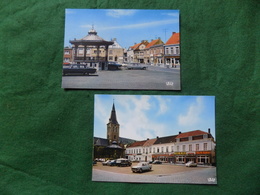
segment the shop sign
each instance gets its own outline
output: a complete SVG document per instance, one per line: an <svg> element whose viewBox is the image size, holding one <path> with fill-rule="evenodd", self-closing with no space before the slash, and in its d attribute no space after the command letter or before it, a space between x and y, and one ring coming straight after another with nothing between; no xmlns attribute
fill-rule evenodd
<svg viewBox="0 0 260 195"><path fill-rule="evenodd" d="M173 154L178 155L186 155L186 152L176 152Z"/></svg>
<svg viewBox="0 0 260 195"><path fill-rule="evenodd" d="M209 151L200 151L196 152L196 154L211 154L211 152Z"/></svg>
<svg viewBox="0 0 260 195"><path fill-rule="evenodd" d="M186 154L190 156L195 155L195 153L193 153L190 152Z"/></svg>

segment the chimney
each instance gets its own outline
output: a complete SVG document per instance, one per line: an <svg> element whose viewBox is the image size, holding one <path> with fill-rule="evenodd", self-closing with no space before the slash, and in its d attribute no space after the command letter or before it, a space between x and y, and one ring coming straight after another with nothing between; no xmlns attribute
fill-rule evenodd
<svg viewBox="0 0 260 195"><path fill-rule="evenodd" d="M160 136L155 137L158 139L159 137Z"/></svg>
<svg viewBox="0 0 260 195"><path fill-rule="evenodd" d="M172 32L172 36L173 35L177 32Z"/></svg>
<svg viewBox="0 0 260 195"><path fill-rule="evenodd" d="M210 135L210 128L208 128L208 132Z"/></svg>
<svg viewBox="0 0 260 195"><path fill-rule="evenodd" d="M146 139L149 140L149 138Z"/></svg>
<svg viewBox="0 0 260 195"><path fill-rule="evenodd" d="M179 134L181 134L181 131L179 131Z"/></svg>

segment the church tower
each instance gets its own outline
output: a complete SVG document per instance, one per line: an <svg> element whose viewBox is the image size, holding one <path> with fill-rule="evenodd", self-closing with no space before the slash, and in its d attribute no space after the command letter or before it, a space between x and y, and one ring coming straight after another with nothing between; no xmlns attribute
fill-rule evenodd
<svg viewBox="0 0 260 195"><path fill-rule="evenodd" d="M112 109L108 124L107 125L107 139L109 140L109 144L112 144L113 141L116 141L118 145L119 143L119 126L120 126L118 122L116 117L116 113L114 103L113 104Z"/></svg>

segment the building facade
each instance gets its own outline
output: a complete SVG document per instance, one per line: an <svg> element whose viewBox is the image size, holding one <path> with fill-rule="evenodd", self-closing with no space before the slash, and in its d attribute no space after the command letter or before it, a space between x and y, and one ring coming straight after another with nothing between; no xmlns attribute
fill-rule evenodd
<svg viewBox="0 0 260 195"><path fill-rule="evenodd" d="M164 61L167 66L171 68L177 68L175 67L180 66L180 34L178 33L173 32L172 35L165 44L164 47Z"/></svg>
<svg viewBox="0 0 260 195"><path fill-rule="evenodd" d="M117 41L115 37L114 39L111 40L114 42L114 43L108 47L108 61L113 61L119 63L121 63L121 65L124 61L124 50Z"/></svg>
<svg viewBox="0 0 260 195"><path fill-rule="evenodd" d="M132 144L126 148L125 154L127 158L133 161L146 161L159 160L164 162L173 163L178 163L183 164L189 161L193 161L199 164L215 164L216 161L215 156L215 148L216 144L211 134L209 128L209 132L198 130L182 133L180 131L179 135L176 135L164 137L159 137L152 139L148 139L143 141L139 141Z"/></svg>

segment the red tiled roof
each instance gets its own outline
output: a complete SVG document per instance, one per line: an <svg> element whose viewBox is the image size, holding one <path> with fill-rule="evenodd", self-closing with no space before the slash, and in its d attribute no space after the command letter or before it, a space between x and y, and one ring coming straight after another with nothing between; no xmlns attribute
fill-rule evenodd
<svg viewBox="0 0 260 195"><path fill-rule="evenodd" d="M176 138L181 138L193 136L201 135L205 134L209 134L209 133L199 130L194 130L196 131L192 131L184 133L179 134Z"/></svg>
<svg viewBox="0 0 260 195"><path fill-rule="evenodd" d="M158 39L151 41L146 47L146 48L150 48L152 46L156 44L156 42L160 39Z"/></svg>
<svg viewBox="0 0 260 195"><path fill-rule="evenodd" d="M143 140L145 141L139 141L135 142L128 147L132 147L143 146L144 144L147 140Z"/></svg>
<svg viewBox="0 0 260 195"><path fill-rule="evenodd" d="M179 33L173 33L172 35L168 40L165 45L175 44L179 44L180 42L180 40Z"/></svg>
<svg viewBox="0 0 260 195"><path fill-rule="evenodd" d="M138 43L133 46L130 47L133 49L135 49L139 47L141 43Z"/></svg>

